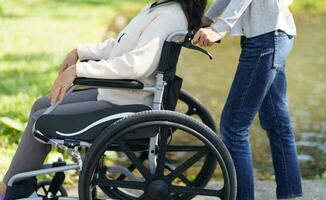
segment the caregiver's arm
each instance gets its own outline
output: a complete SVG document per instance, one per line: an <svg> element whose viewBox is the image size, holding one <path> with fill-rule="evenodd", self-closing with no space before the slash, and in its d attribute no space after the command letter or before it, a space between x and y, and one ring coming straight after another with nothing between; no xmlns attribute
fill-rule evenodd
<svg viewBox="0 0 326 200"><path fill-rule="evenodd" d="M216 21L217 17L221 15L227 6L229 4L230 0L216 0L213 4L208 10L204 17L206 17L212 22Z"/></svg>
<svg viewBox="0 0 326 200"><path fill-rule="evenodd" d="M216 31L224 36L225 34L230 32L231 29L236 23L240 18L244 12L248 7L252 1L253 0L240 0L242 1L236 0L231 0L230 2L222 14L219 18L217 22L213 26L213 27Z"/></svg>
<svg viewBox="0 0 326 200"><path fill-rule="evenodd" d="M236 23L240 18L244 12L248 7L252 1L253 0L230 0L229 4L227 6L216 22L217 23L212 26L213 27L203 28L199 30L194 38L194 43L197 43L202 46L210 46L215 42L222 39L226 34L230 32L231 29Z"/></svg>
<svg viewBox="0 0 326 200"><path fill-rule="evenodd" d="M150 75L155 71L159 62L163 44L168 34L177 30L181 27L185 29L187 28L185 20L179 19L170 14L166 13L166 14L159 16L148 25L141 35L135 49L113 59L103 59L99 61L90 61L76 64L77 76L80 77L106 79L141 79Z"/></svg>

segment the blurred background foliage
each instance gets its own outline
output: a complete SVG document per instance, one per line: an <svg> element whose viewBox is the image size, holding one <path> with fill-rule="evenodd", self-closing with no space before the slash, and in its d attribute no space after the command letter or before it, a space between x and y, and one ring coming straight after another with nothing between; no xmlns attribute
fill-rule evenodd
<svg viewBox="0 0 326 200"><path fill-rule="evenodd" d="M89 43L96 42L115 35L146 3L153 2L149 0L0 0L0 178L2 177L13 155L29 116L30 108L36 98L47 94L57 74L57 70L61 63L66 53L80 43ZM290 105L292 102L292 115L299 141L299 152L302 151L301 160L303 164L305 178L325 178L326 163L326 123L325 103L326 99L325 73L326 61L325 37L326 33L325 21L326 17L326 0L295 0L291 8L297 19L299 34L295 50L289 62L290 84ZM239 52L238 39L227 38L224 44L217 48L212 48L218 64L225 67L218 68L200 56L192 56L192 52L186 51L181 58L180 74L186 78L185 87L202 100L211 110L217 123L234 73L237 59ZM262 179L273 179L270 154L266 140L256 119L253 129L252 139L258 150L254 150L255 162ZM203 89L203 82L207 82L205 91ZM220 49L224 49L221 55ZM201 69L205 68L205 74Z"/></svg>

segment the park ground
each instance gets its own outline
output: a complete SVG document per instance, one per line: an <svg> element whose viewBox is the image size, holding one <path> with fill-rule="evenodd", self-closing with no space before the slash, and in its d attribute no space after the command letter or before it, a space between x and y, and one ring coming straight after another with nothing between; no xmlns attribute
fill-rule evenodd
<svg viewBox="0 0 326 200"><path fill-rule="evenodd" d="M304 196L299 200L324 200L326 196L324 191L326 187L326 181L309 180L305 180L304 182L303 180L303 190ZM255 199L260 200L271 200L276 199L275 188L276 190L275 183L271 181L256 181L255 184ZM68 186L67 189L68 189L68 193L73 196L78 196L77 187L78 186ZM212 198L198 197L197 197L193 200L213 200Z"/></svg>

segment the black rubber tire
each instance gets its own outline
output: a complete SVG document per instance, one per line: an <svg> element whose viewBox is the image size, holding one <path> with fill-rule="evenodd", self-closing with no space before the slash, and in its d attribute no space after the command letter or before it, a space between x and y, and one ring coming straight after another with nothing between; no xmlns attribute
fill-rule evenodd
<svg viewBox="0 0 326 200"><path fill-rule="evenodd" d="M113 143L125 133L122 131L129 127L149 122L161 122L178 124L181 126L191 129L200 134L201 139L207 144L209 144L214 147L216 156L218 157L221 168L225 177L224 181L225 197L223 200L234 200L236 195L236 179L234 166L230 155L227 149L221 140L213 131L203 124L190 117L180 113L169 111L144 111L118 121L103 131L101 135L94 142L88 152L84 161L84 165L79 178L79 198L82 200L91 200L90 191L91 179L98 164L97 161L100 160L102 152L106 151L107 147Z"/></svg>
<svg viewBox="0 0 326 200"><path fill-rule="evenodd" d="M187 105L187 109L188 109L185 114L189 116L193 115L197 115L203 123L215 132L216 132L216 125L213 118L210 113L208 109L195 97L190 93L183 89L182 89L180 93L179 100ZM205 162L202 168L198 174L196 178L196 184L203 186L205 186L210 179L213 174L216 167L216 162L214 159L210 159L210 157L207 157ZM123 192L119 190L108 190L104 188L101 188L105 194L109 196L114 199L118 199L122 194ZM179 199L182 200L184 199Z"/></svg>
<svg viewBox="0 0 326 200"><path fill-rule="evenodd" d="M44 181L39 181L41 182L37 183L36 191L37 191L41 188L45 186L50 186L51 182L51 180L42 180ZM60 194L61 195L57 197L67 197L68 195L67 191L66 190L63 186L60 186L59 190Z"/></svg>

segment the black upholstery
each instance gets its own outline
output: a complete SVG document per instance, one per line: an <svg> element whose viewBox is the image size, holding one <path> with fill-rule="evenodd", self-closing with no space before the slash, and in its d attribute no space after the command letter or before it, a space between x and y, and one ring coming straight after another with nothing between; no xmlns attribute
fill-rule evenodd
<svg viewBox="0 0 326 200"><path fill-rule="evenodd" d="M164 80L167 84L164 91L163 98L163 109L166 110L175 110L176 106L179 96L182 85L182 80L180 77L176 76L176 70L178 61L182 46L180 44L173 42L165 42L163 48L160 61L159 64L159 71L164 74Z"/></svg>
<svg viewBox="0 0 326 200"><path fill-rule="evenodd" d="M107 117L111 116L115 116L120 117L116 114L121 114L141 112L142 111L151 110L151 108L145 105L127 105L123 106L116 106L109 108L91 112L87 113L68 115L62 115L50 114L41 116L37 121L35 125L35 129L34 136L44 141L44 136L52 139L69 139L85 141L90 142L96 139L96 137L100 134L102 130L110 125L118 119L111 119ZM107 119L100 124L98 120L102 120ZM43 134L45 136L40 135L39 133ZM86 130L79 133L82 130Z"/></svg>
<svg viewBox="0 0 326 200"><path fill-rule="evenodd" d="M139 81L135 80L119 80L105 79L101 79L83 78L78 78L74 80L74 85L88 86L95 87L101 87L114 88L133 89L142 89L144 88L144 84Z"/></svg>
<svg viewBox="0 0 326 200"><path fill-rule="evenodd" d="M36 177L31 177L33 178L27 178L24 180L18 181L13 184L13 186L8 186L6 190L6 195L4 199L4 200L8 200L19 199L32 195L35 190L36 190L37 186L37 181Z"/></svg>

